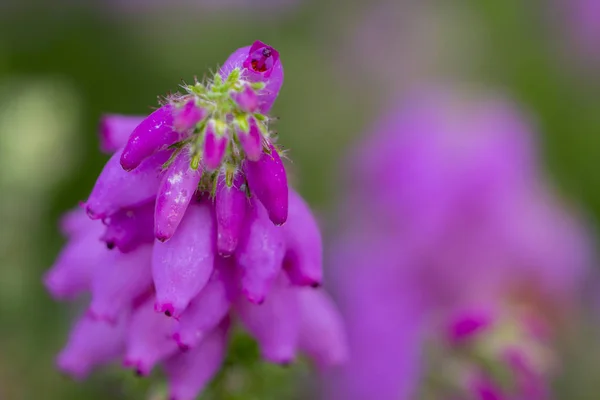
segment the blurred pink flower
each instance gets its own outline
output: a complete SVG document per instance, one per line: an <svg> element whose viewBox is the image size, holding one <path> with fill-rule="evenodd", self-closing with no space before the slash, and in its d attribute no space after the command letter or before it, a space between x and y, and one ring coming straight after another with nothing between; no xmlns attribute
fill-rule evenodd
<svg viewBox="0 0 600 400"><path fill-rule="evenodd" d="M431 91L410 95L381 119L350 155L346 170L349 182L341 215L340 237L332 251L332 283L348 328L350 361L332 380L327 392L330 399L412 399L419 392L438 398L475 398L548 399L548 380L554 372L552 335L559 322L574 310L590 258L590 247L584 230L545 185L539 169L531 127L513 104L498 98L462 97L453 92Z"/></svg>
<svg viewBox="0 0 600 400"><path fill-rule="evenodd" d="M563 10L568 19L567 23L567 27L572 36L572 41L580 55L588 61L594 61L595 66L600 60L600 3L595 0L564 0Z"/></svg>
<svg viewBox="0 0 600 400"><path fill-rule="evenodd" d="M250 12L260 16L269 16L273 14L280 14L292 11L301 3L301 0L172 0L167 2L163 0L109 0L110 3L122 10L133 12L163 12L167 9L171 12L190 12L197 11L198 13L224 11L231 12L246 13Z"/></svg>

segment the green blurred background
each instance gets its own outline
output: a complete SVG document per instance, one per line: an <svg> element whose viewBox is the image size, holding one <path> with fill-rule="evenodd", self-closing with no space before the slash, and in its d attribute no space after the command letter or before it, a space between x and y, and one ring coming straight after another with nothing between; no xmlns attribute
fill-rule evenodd
<svg viewBox="0 0 600 400"><path fill-rule="evenodd" d="M440 81L460 82L505 93L524 106L536 121L549 174L567 198L580 205L593 227L600 223L600 111L599 63L573 52L568 39L569 27L561 17L559 1L521 0L473 1L355 1L260 1L260 7L247 0L219 2L189 1L136 1L136 5L124 6L125 1L0 1L0 400L161 398L160 380L135 380L128 372L108 371L80 384L63 377L54 369L53 358L64 342L71 319L78 308L54 302L44 291L40 277L52 263L63 242L55 225L60 215L86 197L107 157L98 151L97 128L101 113L144 114L157 104L155 97L177 89L178 84L215 69L232 51L260 39L280 50L285 70L285 83L274 111L281 143L290 150L292 180L326 224L338 201L336 181L343 152L388 102L413 86ZM255 362L252 345L240 340L235 343L253 378L239 399L292 399L307 375L302 366L285 370ZM595 378L592 368L600 350L573 351L573 376L562 383L564 398L590 398ZM589 332L577 342L580 349L593 334ZM224 398L216 391L211 398Z"/></svg>

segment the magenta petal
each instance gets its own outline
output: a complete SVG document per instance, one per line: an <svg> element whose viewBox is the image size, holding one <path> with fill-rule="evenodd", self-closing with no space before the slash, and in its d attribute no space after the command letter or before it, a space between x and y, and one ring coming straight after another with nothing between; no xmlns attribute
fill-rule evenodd
<svg viewBox="0 0 600 400"><path fill-rule="evenodd" d="M110 325L100 321L95 321L83 315L74 326L69 336L69 339L67 344L57 357L57 364L60 370L77 379L82 379L86 377L94 367L111 362L121 355L123 350L126 321L125 316L121 317L116 325Z"/></svg>
<svg viewBox="0 0 600 400"><path fill-rule="evenodd" d="M63 214L60 220L59 226L62 234L69 238L78 234L86 231L91 227L98 227L99 230L100 224L97 222L91 221L89 217L86 213L84 209L78 207Z"/></svg>
<svg viewBox="0 0 600 400"><path fill-rule="evenodd" d="M297 290L300 307L301 321L299 344L300 349L313 358L318 366L322 368L342 364L348 358L348 346L341 316L333 302L324 291L304 288Z"/></svg>
<svg viewBox="0 0 600 400"><path fill-rule="evenodd" d="M272 222L277 225L281 225L286 222L288 214L288 186L286 172L283 164L274 146L270 145L271 154L263 153L259 161L246 161L244 164L244 169L251 192L257 196L266 209Z"/></svg>
<svg viewBox="0 0 600 400"><path fill-rule="evenodd" d="M165 370L169 383L171 400L194 400L212 378L218 371L223 361L226 354L227 340L229 325L226 319L215 329L197 346L189 351L180 353L172 357L165 362Z"/></svg>
<svg viewBox="0 0 600 400"><path fill-rule="evenodd" d="M270 222L263 206L258 201L253 201L253 205L248 207L248 213L241 239L236 252L236 259L241 275L241 281L242 291L250 302L261 304L267 295L273 282L281 270L284 253L284 243L281 230Z"/></svg>
<svg viewBox="0 0 600 400"><path fill-rule="evenodd" d="M238 128L237 134L242 148L246 154L247 159L251 161L258 161L262 154L263 149L262 144L262 135L260 131L254 118L249 118L249 132L245 132L239 129Z"/></svg>
<svg viewBox="0 0 600 400"><path fill-rule="evenodd" d="M173 124L175 129L180 132L184 132L191 129L199 122L205 117L205 112L201 107L196 106L194 98L185 103L182 107L174 111L174 120Z"/></svg>
<svg viewBox="0 0 600 400"><path fill-rule="evenodd" d="M173 129L173 106L168 104L156 110L137 126L130 136L120 157L120 163L123 169L129 171L134 169L139 166L142 161L164 148L176 142L181 138L179 133Z"/></svg>
<svg viewBox="0 0 600 400"><path fill-rule="evenodd" d="M88 226L84 232L78 232L76 236L72 237L63 249L52 267L44 276L44 284L53 297L60 299L70 299L90 288L91 277L99 264L107 255L109 252L106 247L99 239L103 228L99 221L91 221L86 216Z"/></svg>
<svg viewBox="0 0 600 400"><path fill-rule="evenodd" d="M187 149L182 149L166 172L160 186L156 201L155 218L155 237L161 241L165 241L172 237L180 223L197 188L201 178L202 172L201 168L195 170L190 167L190 155Z"/></svg>
<svg viewBox="0 0 600 400"><path fill-rule="evenodd" d="M277 50L257 40L252 46L247 46L239 49L232 53L221 68L220 72L224 80L234 68L238 68L242 70L243 77L251 82L262 82L266 84L265 88L259 91L258 96L258 108L261 113L268 113L272 107L278 95L283 83L284 74L282 65Z"/></svg>
<svg viewBox="0 0 600 400"><path fill-rule="evenodd" d="M215 261L216 267L209 281L202 291L193 299L182 315L174 337L178 344L183 348L195 347L209 333L216 328L219 323L228 314L231 303L231 297L230 288L232 287L233 271L232 259L224 259L218 256Z"/></svg>
<svg viewBox="0 0 600 400"><path fill-rule="evenodd" d="M259 110L263 113L268 113L278 95L283 83L283 70L278 51L271 47L257 40L248 51L247 57L242 64L244 68L244 75L250 82L263 82L267 85L259 93Z"/></svg>
<svg viewBox="0 0 600 400"><path fill-rule="evenodd" d="M262 357L274 363L287 364L294 360L298 343L300 323L300 314L297 293L295 289L291 287L282 278L272 289L263 304L258 305L250 302L244 298L240 298L237 304L237 308L240 318L247 329L259 343Z"/></svg>
<svg viewBox="0 0 600 400"><path fill-rule="evenodd" d="M449 325L447 331L447 338L451 344L456 345L460 344L462 342L472 339L483 330L489 327L494 322L490 310L467 310L463 311L459 314L454 316Z"/></svg>
<svg viewBox="0 0 600 400"><path fill-rule="evenodd" d="M286 245L286 253L284 261L284 265L289 277L295 285L306 286L319 286L322 281L322 240L319 227L312 214L311 210L298 193L290 189L289 206L289 215L287 223L282 228L284 234Z"/></svg>
<svg viewBox="0 0 600 400"><path fill-rule="evenodd" d="M243 88L241 92L236 92L232 93L232 98L241 110L248 113L253 113L257 111L258 105L258 98L256 92L248 85Z"/></svg>
<svg viewBox="0 0 600 400"><path fill-rule="evenodd" d="M130 308L133 300L145 293L152 284L150 264L151 260L151 246L145 245L129 253L121 253L117 251L110 252L102 264L95 271L91 284L92 301L88 312L92 317L113 323L122 311Z"/></svg>
<svg viewBox="0 0 600 400"><path fill-rule="evenodd" d="M219 136L215 130L214 124L208 124L204 141L203 155L202 159L205 167L209 170L216 170L221 164L225 155L228 143L228 139L227 135Z"/></svg>
<svg viewBox="0 0 600 400"><path fill-rule="evenodd" d="M159 185L162 165L169 159L170 151L161 152L144 161L138 168L131 172L127 172L122 169L119 163L121 151L117 151L109 160L98 178L85 206L88 215L93 219L103 219L115 213L121 209L145 203L155 196Z"/></svg>
<svg viewBox="0 0 600 400"><path fill-rule="evenodd" d="M112 153L125 146L131 134L139 124L145 120L146 116L132 116L113 114L107 114L102 117L100 123L100 147L103 152L108 153Z"/></svg>
<svg viewBox="0 0 600 400"><path fill-rule="evenodd" d="M220 69L220 74L224 81L235 68L243 68L242 64L247 57L251 46L247 46L238 49L231 54L228 58L223 64Z"/></svg>
<svg viewBox="0 0 600 400"><path fill-rule="evenodd" d="M148 375L157 363L178 351L177 343L171 338L171 334L177 324L177 321L162 314L158 314L154 311L153 306L154 299L149 299L133 313L129 326L126 339L126 349L124 365L134 369L138 375L144 376Z"/></svg>
<svg viewBox="0 0 600 400"><path fill-rule="evenodd" d="M153 229L154 221L154 201L151 201L138 207L125 208L105 219L106 229L101 239L106 243L107 247L117 247L120 251L125 253L134 250L140 245L146 243L152 243L154 239Z"/></svg>
<svg viewBox="0 0 600 400"><path fill-rule="evenodd" d="M156 292L156 302L155 307L158 312L164 312L178 318L188 305L191 300L202 290L208 281L213 270L215 247L215 226L209 204L192 204L188 209L178 229L169 241L164 242L156 241L154 245L152 264L152 268Z"/></svg>
<svg viewBox="0 0 600 400"><path fill-rule="evenodd" d="M217 226L217 248L220 255L227 256L232 255L238 244L239 238L245 218L248 200L242 186L244 181L242 175L238 174L234 180L232 187L228 187L222 177L219 181L215 197L215 207Z"/></svg>

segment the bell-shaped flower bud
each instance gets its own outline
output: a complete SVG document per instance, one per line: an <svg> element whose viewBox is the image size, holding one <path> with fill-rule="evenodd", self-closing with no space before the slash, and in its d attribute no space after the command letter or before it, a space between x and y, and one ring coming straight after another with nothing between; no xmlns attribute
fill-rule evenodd
<svg viewBox="0 0 600 400"><path fill-rule="evenodd" d="M136 249L136 248L145 243L152 243L154 239L153 229L154 221L154 201L150 201L137 207L124 208L104 220L106 227L105 231L101 238L109 249L116 247L122 252L126 253Z"/></svg>
<svg viewBox="0 0 600 400"><path fill-rule="evenodd" d="M242 174L237 174L234 179L230 187L223 176L219 179L215 197L215 210L217 226L217 248L219 255L226 256L232 255L238 244L239 239L245 219L248 202L244 188L244 180Z"/></svg>
<svg viewBox="0 0 600 400"><path fill-rule="evenodd" d="M177 345L171 337L171 333L175 328L177 321L164 315L155 312L153 306L154 299L151 298L135 310L130 321L126 337L126 350L123 364L127 367L134 369L137 375L142 376L148 375L156 364L166 358L174 354L178 351Z"/></svg>
<svg viewBox="0 0 600 400"><path fill-rule="evenodd" d="M320 286L323 274L322 267L322 240L319 227L310 209L300 195L293 190L290 190L289 199L289 215L287 223L282 228L286 244L286 253L284 261L284 267L293 283L302 286Z"/></svg>
<svg viewBox="0 0 600 400"><path fill-rule="evenodd" d="M147 159L137 168L131 172L127 172L122 169L119 162L121 151L117 151L107 163L98 178L85 206L88 215L93 219L104 219L115 213L121 209L145 203L155 197L159 184L163 164L169 159L170 151L161 152Z"/></svg>
<svg viewBox="0 0 600 400"><path fill-rule="evenodd" d="M229 322L226 318L218 327L205 337L205 339L192 349L186 352L182 352L172 357L165 362L165 371L168 378L170 389L169 400L194 400L203 389L218 371L225 357L227 344L229 326Z"/></svg>
<svg viewBox="0 0 600 400"><path fill-rule="evenodd" d="M207 334L214 330L223 318L228 314L233 296L235 295L233 288L234 270L233 259L218 257L215 261L215 269L209 281L202 291L193 299L182 315L173 337L177 342L181 348L186 349L194 347L205 338Z"/></svg>
<svg viewBox="0 0 600 400"><path fill-rule="evenodd" d="M320 368L324 368L344 363L348 356L348 345L343 324L342 318L333 302L324 291L307 288L296 289L299 303L301 319L299 343L299 348L310 356Z"/></svg>
<svg viewBox="0 0 600 400"><path fill-rule="evenodd" d="M161 107L152 113L137 126L131 134L120 156L120 163L123 169L129 171L136 168L147 158L159 151L173 144L182 138L180 133L173 129L173 107L170 103Z"/></svg>
<svg viewBox="0 0 600 400"><path fill-rule="evenodd" d="M263 152L263 137L258 125L258 123L254 117L247 118L242 116L236 120L236 132L241 146L248 160L253 161L257 161L260 159Z"/></svg>
<svg viewBox="0 0 600 400"><path fill-rule="evenodd" d="M225 156L229 139L229 129L223 122L212 120L208 122L205 133L202 159L205 167L211 171L219 168Z"/></svg>
<svg viewBox="0 0 600 400"><path fill-rule="evenodd" d="M67 344L57 357L57 362L59 369L77 379L84 379L91 371L94 367L111 362L122 354L124 347L124 340L126 325L126 316L122 315L117 324L111 325L101 321L96 321L84 315L76 323L72 329Z"/></svg>
<svg viewBox="0 0 600 400"><path fill-rule="evenodd" d="M212 273L215 254L215 226L211 209L208 204L192 204L188 208L184 217L179 227L171 239L165 242L156 241L153 248L152 268L156 294L155 310L159 312L163 312L168 316L179 317L193 298L197 296L207 283Z"/></svg>
<svg viewBox="0 0 600 400"><path fill-rule="evenodd" d="M186 102L183 106L173 111L173 125L175 130L179 132L185 132L195 127L197 123L201 121L206 115L206 111L202 108L197 106L195 101L196 100L192 98Z"/></svg>
<svg viewBox="0 0 600 400"><path fill-rule="evenodd" d="M244 162L244 169L251 193L255 194L266 209L272 222L277 225L281 225L286 222L288 214L288 183L285 168L275 147L270 143L270 153L263 153L258 161L248 161Z"/></svg>
<svg viewBox="0 0 600 400"><path fill-rule="evenodd" d="M88 311L89 315L96 319L114 323L122 312L129 309L133 301L148 290L152 284L152 278L150 265L152 248L147 244L129 253L122 253L117 251L109 252L99 268L95 269L91 285L92 301Z"/></svg>
<svg viewBox="0 0 600 400"><path fill-rule="evenodd" d="M263 304L258 305L250 302L244 298L240 298L237 304L237 310L245 327L259 343L262 357L271 362L282 364L289 364L294 360L298 344L300 324L300 313L297 294L295 290L291 290L286 279L282 275L266 298Z"/></svg>
<svg viewBox="0 0 600 400"><path fill-rule="evenodd" d="M249 85L245 85L241 91L232 93L231 97L242 111L248 113L253 113L257 111L258 107L258 97L254 89Z"/></svg>
<svg viewBox="0 0 600 400"><path fill-rule="evenodd" d="M155 217L155 235L158 240L163 241L167 240L172 237L184 216L190 202L194 196L202 175L202 170L199 166L196 170L191 167L190 153L186 147L176 155L174 160L165 173L159 188L156 202Z"/></svg>
<svg viewBox="0 0 600 400"><path fill-rule="evenodd" d="M270 222L264 208L260 202L254 200L248 208L245 225L236 253L236 259L241 277L241 287L242 291L249 301L260 305L265 299L273 283L281 271L283 259L285 251L283 238L281 230Z"/></svg>

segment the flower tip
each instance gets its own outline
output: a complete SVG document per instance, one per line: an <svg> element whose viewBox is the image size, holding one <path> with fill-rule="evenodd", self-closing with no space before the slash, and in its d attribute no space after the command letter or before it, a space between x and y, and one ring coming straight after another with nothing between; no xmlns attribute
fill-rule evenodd
<svg viewBox="0 0 600 400"><path fill-rule="evenodd" d="M123 169L128 172L129 172L136 168L141 162L141 160L139 161L134 161L129 159L133 157L131 157L130 152L127 151L123 151L123 152L120 159L120 164Z"/></svg>
<svg viewBox="0 0 600 400"><path fill-rule="evenodd" d="M320 288L322 285L322 283L317 281L313 281L313 282L309 284L310 287L316 289Z"/></svg>
<svg viewBox="0 0 600 400"><path fill-rule="evenodd" d="M172 335L172 339L176 342L179 348L182 352L187 352L191 348L189 344L187 344L180 333L181 332L177 332Z"/></svg>
<svg viewBox="0 0 600 400"><path fill-rule="evenodd" d="M72 298L67 288L66 282L54 273L51 269L49 272L45 274L42 280L43 285L53 298L60 300L67 300Z"/></svg>
<svg viewBox="0 0 600 400"><path fill-rule="evenodd" d="M164 243L172 237L172 234L169 234L165 232L160 231L156 231L158 232L155 232L155 238L159 241Z"/></svg>
<svg viewBox="0 0 600 400"><path fill-rule="evenodd" d="M272 47L260 41L255 41L250 48L248 55L242 64L244 68L262 74L266 77L270 76L276 63L279 61L279 52Z"/></svg>
<svg viewBox="0 0 600 400"><path fill-rule="evenodd" d="M82 202L81 207L83 208L90 219L95 220L102 219L103 215L95 211L93 206L88 203L90 202Z"/></svg>
<svg viewBox="0 0 600 400"><path fill-rule="evenodd" d="M248 289L244 289L243 292L244 295L249 302L257 305L261 305L264 303L265 299L265 295L252 292Z"/></svg>
<svg viewBox="0 0 600 400"><path fill-rule="evenodd" d="M271 209L269 215L269 217L271 221L274 225L279 227L284 225L287 221L288 215L288 211L287 207L281 207L279 208Z"/></svg>
<svg viewBox="0 0 600 400"><path fill-rule="evenodd" d="M238 244L238 239L227 235L218 235L217 240L217 249L219 256L227 258L234 254Z"/></svg>
<svg viewBox="0 0 600 400"><path fill-rule="evenodd" d="M135 376L138 377L144 377L149 376L150 370L146 364L145 366L143 360L135 360L128 357L122 362L124 367L132 369Z"/></svg>
<svg viewBox="0 0 600 400"><path fill-rule="evenodd" d="M175 314L175 307L170 303L160 304L162 303L156 302L154 308L157 313L163 313L168 317L176 317Z"/></svg>
<svg viewBox="0 0 600 400"><path fill-rule="evenodd" d="M59 370L67 376L72 379L79 381L85 379L89 372L89 367L78 362L74 357L69 354L65 352L61 352L58 356L56 360L56 364Z"/></svg>

